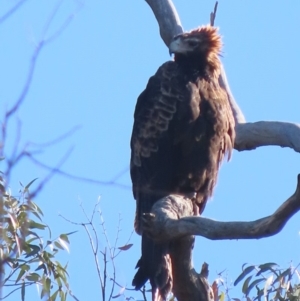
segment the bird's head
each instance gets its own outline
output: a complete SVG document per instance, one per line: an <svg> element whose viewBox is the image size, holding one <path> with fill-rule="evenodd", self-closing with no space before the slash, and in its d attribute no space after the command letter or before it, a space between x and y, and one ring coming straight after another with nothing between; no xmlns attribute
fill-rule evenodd
<svg viewBox="0 0 300 301"><path fill-rule="evenodd" d="M191 31L180 34L174 37L171 42L169 46L169 50L170 54L174 53L175 57L175 62L178 58L187 57L198 58L204 60L209 63L213 63L218 61L218 55L220 55L222 44L221 38L218 32L218 28L208 25L206 26L202 26Z"/></svg>
<svg viewBox="0 0 300 301"><path fill-rule="evenodd" d="M173 38L169 46L169 50L170 54L174 53L175 54L184 54L188 55L194 53L202 54L206 54L212 52L216 54L220 54L222 45L221 38L218 33L218 29L209 25L203 26L188 32L183 33L178 35Z"/></svg>

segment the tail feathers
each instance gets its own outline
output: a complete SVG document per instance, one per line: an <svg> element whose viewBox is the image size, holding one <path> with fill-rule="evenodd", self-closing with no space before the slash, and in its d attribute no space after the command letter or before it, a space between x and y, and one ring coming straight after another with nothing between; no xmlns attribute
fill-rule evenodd
<svg viewBox="0 0 300 301"><path fill-rule="evenodd" d="M149 278L152 288L152 301L166 300L168 295L172 289L172 270L171 261L170 257L168 253L168 244L164 243L162 244L158 244L154 243L151 239L143 235L142 240L142 256L135 267L139 269L134 277L134 278L132 283L136 290L139 290L146 282Z"/></svg>

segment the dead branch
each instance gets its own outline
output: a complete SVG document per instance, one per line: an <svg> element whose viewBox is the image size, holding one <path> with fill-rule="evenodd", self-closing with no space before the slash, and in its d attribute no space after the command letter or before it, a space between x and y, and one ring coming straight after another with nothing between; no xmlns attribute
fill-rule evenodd
<svg viewBox="0 0 300 301"><path fill-rule="evenodd" d="M5 13L1 16L0 17L0 24L4 22L5 21L19 9L27 0L21 0L19 1L14 5Z"/></svg>
<svg viewBox="0 0 300 301"><path fill-rule="evenodd" d="M300 124L296 124L287 122L267 121L258 121L260 122L237 124L236 127L236 132L235 149L239 151L247 150L251 150L261 146L274 145L284 147L288 147L292 149L297 152L300 152Z"/></svg>
<svg viewBox="0 0 300 301"><path fill-rule="evenodd" d="M187 197L176 195L170 195L162 199L155 203L150 214L144 215L144 230L154 239L158 241L166 241L170 240L171 248L170 253L172 260L172 266L174 286L173 291L179 301L191 300L212 301L214 297L213 291L207 281L208 271L207 267L198 274L193 267L192 262L192 252L194 240L194 235L202 236L212 240L239 239L257 239L274 235L281 231L284 226L291 217L300 210L300 174L299 174L295 193L282 204L272 215L250 222L221 222L202 217L188 216L193 214L193 206L191 200Z"/></svg>
<svg viewBox="0 0 300 301"><path fill-rule="evenodd" d="M173 282L173 292L178 300L187 300L214 301L214 295L212 290L207 280L208 274L208 266L205 262L203 265L200 274L198 274L192 265L192 253L191 251L193 247L194 243L194 236L186 236L186 237L173 241L171 245L171 249L170 253L172 260Z"/></svg>
<svg viewBox="0 0 300 301"><path fill-rule="evenodd" d="M216 17L217 9L218 5L218 1L216 1L214 9L214 11L210 13L210 25L213 26L214 26L215 21Z"/></svg>
<svg viewBox="0 0 300 301"><path fill-rule="evenodd" d="M193 215L193 206L189 196L185 197L177 195L170 195L157 202L152 209L152 213L144 215L143 229L154 239L165 240L173 239L170 243L170 253L172 265L173 283L173 293L179 301L197 300L202 301L213 301L215 296L207 280L208 274L208 266L204 268L199 275L193 267L192 260L192 251L194 243L194 235L188 235L184 236L180 231L180 235L177 235L169 237L167 233L169 229L169 224L173 222L173 225L190 216Z"/></svg>
<svg viewBox="0 0 300 301"><path fill-rule="evenodd" d="M221 65L221 75L219 78L219 82L222 87L226 90L227 94L232 110L236 125L238 125L246 123L246 120L244 115L242 111L236 101L231 91L227 78L223 65ZM238 131L236 127L236 132Z"/></svg>
<svg viewBox="0 0 300 301"><path fill-rule="evenodd" d="M147 226L147 230L154 239L160 241L172 240L189 235L196 235L205 237L212 240L247 239L257 239L274 235L281 231L284 226L291 217L300 210L300 174L299 174L295 193L290 197L271 215L254 221L246 222L221 222L202 217L186 216L192 212L192 203L189 198L178 195L171 195L164 198L155 203L150 214L145 216L145 222Z"/></svg>
<svg viewBox="0 0 300 301"><path fill-rule="evenodd" d="M168 47L173 37L183 32L183 30L179 16L174 5L171 0L165 0L161 1L153 0L145 0L151 8L154 14L159 25L160 35L162 39L166 45Z"/></svg>

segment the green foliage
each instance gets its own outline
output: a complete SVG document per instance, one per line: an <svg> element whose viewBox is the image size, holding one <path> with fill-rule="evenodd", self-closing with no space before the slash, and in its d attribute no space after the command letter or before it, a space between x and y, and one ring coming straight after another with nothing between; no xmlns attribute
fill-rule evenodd
<svg viewBox="0 0 300 301"><path fill-rule="evenodd" d="M51 232L49 227L43 223L43 212L39 207L32 199L29 190L30 187L36 179L24 186L20 182L21 188L18 198L14 196L5 189L5 181L2 174L0 177L0 234L0 250L1 270L0 279L3 286L11 291L5 296L1 296L3 300L10 295L19 291L21 296L22 301L26 299L26 288L35 283L40 290L40 298L52 301L57 300L65 301L69 291L67 265L62 265L57 259L58 250L69 250L69 235L73 233L61 234L57 239L51 239ZM50 238L44 242L45 237Z"/></svg>
<svg viewBox="0 0 300 301"><path fill-rule="evenodd" d="M234 283L235 286L243 280L242 291L247 300L255 300L262 301L260 300L273 301L300 301L300 275L297 269L298 268L290 267L286 269L282 269L275 263L267 263L256 266L257 265L250 265L246 267L243 264L243 271L237 278ZM233 300L239 301L241 299L233 298Z"/></svg>

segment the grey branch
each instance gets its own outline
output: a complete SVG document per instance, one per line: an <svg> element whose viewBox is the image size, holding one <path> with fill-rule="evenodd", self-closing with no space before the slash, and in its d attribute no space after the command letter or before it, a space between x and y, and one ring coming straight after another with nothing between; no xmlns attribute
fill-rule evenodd
<svg viewBox="0 0 300 301"><path fill-rule="evenodd" d="M173 37L183 32L183 30L179 16L176 10L174 5L171 0L145 0L151 8L154 14L159 25L160 35L162 39L166 45L168 47Z"/></svg>
<svg viewBox="0 0 300 301"><path fill-rule="evenodd" d="M193 206L190 199L179 195L170 195L160 200L154 204L150 217L146 215L145 218L146 231L157 241L166 241L180 238L189 235L198 235L213 240L246 239L257 239L274 235L281 231L284 226L291 217L300 210L300 175L299 173L296 190L293 195L286 200L272 215L250 222L243 222L239 221L233 222L221 222L202 217L188 216L192 214Z"/></svg>
<svg viewBox="0 0 300 301"><path fill-rule="evenodd" d="M250 222L221 222L202 217L188 216L193 214L193 204L189 197L185 197L180 195L170 195L162 199L155 203L150 214L145 214L143 226L148 235L157 241L170 241L170 255L172 259L172 266L174 285L173 292L179 301L193 300L210 301L214 301L214 293L207 280L208 270L206 265L203 266L199 275L192 266L192 252L194 239L194 235L202 236L212 240L247 239L257 239L274 235L280 231L291 217L300 210L300 175L298 175L298 180L295 193L282 204L272 215Z"/></svg>
<svg viewBox="0 0 300 301"><path fill-rule="evenodd" d="M224 68L220 77L220 84L225 87L229 98L236 122L236 129L237 137L235 145L235 148L240 151L254 149L259 146L274 145L291 148L300 153L300 126L295 124L280 122L269 122L247 123L244 116L235 99L230 89ZM183 28L180 21L178 14L171 0L145 0L151 8L155 16L159 26L161 39L162 38L167 47L169 45L171 40L174 36L183 32Z"/></svg>
<svg viewBox="0 0 300 301"><path fill-rule="evenodd" d="M251 150L261 146L274 145L284 147L288 147L293 149L297 152L300 152L300 124L296 124L287 122L267 121L261 121L253 123L236 124L236 132L235 149L239 151L247 150Z"/></svg>

